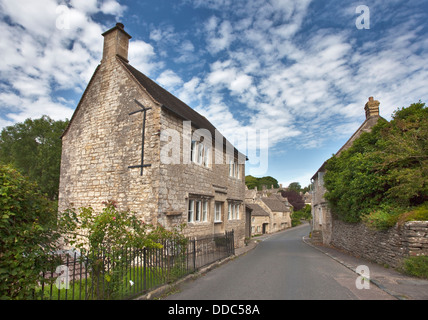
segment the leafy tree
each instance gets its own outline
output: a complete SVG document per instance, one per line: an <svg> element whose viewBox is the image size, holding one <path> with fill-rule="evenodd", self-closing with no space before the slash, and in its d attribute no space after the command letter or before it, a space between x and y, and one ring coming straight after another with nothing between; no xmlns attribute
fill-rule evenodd
<svg viewBox="0 0 428 320"><path fill-rule="evenodd" d="M98 259L91 259L87 262L91 271L91 279L97 279L91 282L92 290L97 293L99 299L115 299L123 287L123 271L138 255L137 249L162 248L165 240L172 240L180 247L185 248L187 240L181 233L183 225L172 230L167 230L161 226L154 226L143 221L135 214L129 211L122 211L118 210L114 201L108 201L101 212L96 212L90 207L84 207L77 209L69 209L61 213L60 224L65 232L64 237L65 242L80 250L83 255L96 256L102 251L110 262L108 266ZM102 290L97 289L99 285L103 286Z"/></svg>
<svg viewBox="0 0 428 320"><path fill-rule="evenodd" d="M68 124L68 120L64 121L55 121L47 116L44 116L39 119L28 119L23 122L4 128L0 135L0 164L11 164L29 178L37 183L43 193L46 193L51 200L57 199L58 195L61 153L62 146L60 137Z"/></svg>
<svg viewBox="0 0 428 320"><path fill-rule="evenodd" d="M249 175L245 177L245 183L249 190L250 189L254 189L256 186L258 189L258 178L254 177L250 175Z"/></svg>
<svg viewBox="0 0 428 320"><path fill-rule="evenodd" d="M302 197L297 191L288 189L289 190L285 190L281 191L281 195L284 197L286 197L291 205L293 205L294 211L298 211L304 208L305 207L305 203L303 198Z"/></svg>
<svg viewBox="0 0 428 320"><path fill-rule="evenodd" d="M302 190L301 186L299 182L292 182L292 184L291 182L287 188L289 190L293 190L299 193L299 192L303 191Z"/></svg>
<svg viewBox="0 0 428 320"><path fill-rule="evenodd" d="M33 298L35 286L40 277L40 273L45 270L51 256L50 253L55 250L60 234L56 230L56 211L51 202L40 193L38 186L9 165L0 165L0 295L0 299L29 299Z"/></svg>
<svg viewBox="0 0 428 320"><path fill-rule="evenodd" d="M306 204L304 208L300 210L292 212L292 225L293 227L301 224L301 220L303 219L306 220L311 219L311 205L307 204Z"/></svg>
<svg viewBox="0 0 428 320"><path fill-rule="evenodd" d="M279 186L278 181L274 178L270 176L263 177L259 178L249 175L245 177L245 182L249 190L250 189L254 189L256 187L260 190L265 186L270 189L273 184L274 188L279 188Z"/></svg>
<svg viewBox="0 0 428 320"><path fill-rule="evenodd" d="M340 156L334 156L328 160L324 180L327 191L325 197L328 201L334 214L345 221L354 222L360 221L363 216L368 215L378 210L379 214L385 217L385 211L395 215L407 210L412 207L420 205L428 200L428 109L420 102L394 112L391 122L381 120L372 129L370 133L363 133L353 144L350 148L342 152Z"/></svg>

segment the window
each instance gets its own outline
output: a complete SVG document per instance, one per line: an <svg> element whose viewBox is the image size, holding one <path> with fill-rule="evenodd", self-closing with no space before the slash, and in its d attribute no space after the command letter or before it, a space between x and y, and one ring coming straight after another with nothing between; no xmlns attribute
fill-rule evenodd
<svg viewBox="0 0 428 320"><path fill-rule="evenodd" d="M197 142L193 140L192 142L191 140L191 149L190 160L193 162L195 162L196 157L195 152L196 154L196 146Z"/></svg>
<svg viewBox="0 0 428 320"><path fill-rule="evenodd" d="M188 222L193 222L194 216L194 200L189 200L188 217Z"/></svg>
<svg viewBox="0 0 428 320"><path fill-rule="evenodd" d="M228 220L236 220L240 219L239 210L239 204L228 203Z"/></svg>
<svg viewBox="0 0 428 320"><path fill-rule="evenodd" d="M222 220L221 221L222 209L222 203L220 202L216 202L215 205L215 213L214 222L221 222Z"/></svg>
<svg viewBox="0 0 428 320"><path fill-rule="evenodd" d="M229 176L232 177L234 176L233 171L233 162L234 164L233 160L230 160L229 163Z"/></svg>
<svg viewBox="0 0 428 320"><path fill-rule="evenodd" d="M190 158L192 162L206 167L209 167L211 162L210 159L210 148L206 146L202 143L192 140L191 145L191 147Z"/></svg>
<svg viewBox="0 0 428 320"><path fill-rule="evenodd" d="M203 201L202 217L202 221L206 222L208 219L208 201L206 200Z"/></svg>
<svg viewBox="0 0 428 320"><path fill-rule="evenodd" d="M204 222L208 221L209 201L210 200L200 199L189 199L188 216L188 223L193 222L191 223L198 222Z"/></svg>
<svg viewBox="0 0 428 320"><path fill-rule="evenodd" d="M232 177L239 179L240 179L240 166L238 162L233 160L229 160L229 176Z"/></svg>
<svg viewBox="0 0 428 320"><path fill-rule="evenodd" d="M195 221L198 222L200 221L201 217L201 201L197 200L196 202L195 200Z"/></svg>
<svg viewBox="0 0 428 320"><path fill-rule="evenodd" d="M198 146L198 156L197 163L201 165L202 163L203 165L204 151L204 145L200 143Z"/></svg>

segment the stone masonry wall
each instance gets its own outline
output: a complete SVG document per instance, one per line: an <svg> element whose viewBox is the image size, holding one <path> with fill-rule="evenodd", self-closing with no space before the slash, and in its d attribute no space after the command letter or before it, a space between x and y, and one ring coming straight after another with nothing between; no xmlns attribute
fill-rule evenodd
<svg viewBox="0 0 428 320"><path fill-rule="evenodd" d="M103 202L110 200L116 201L120 210L130 210L140 215L141 219L149 223L156 223L157 213L157 193L159 177L159 138L156 134L160 128L160 109L146 93L138 87L115 58L103 62L96 71L82 99L69 128L62 138L62 153L59 198L59 211L72 207L92 206L97 212L103 208ZM144 169L144 174L140 177L140 169L129 169L128 166L140 164L142 142L142 112L132 115L128 114L141 108L133 100L136 99L147 107L153 107L147 113L145 140L145 163L154 164Z"/></svg>
<svg viewBox="0 0 428 320"><path fill-rule="evenodd" d="M161 150L170 151L167 158L172 161L172 153L176 153L175 163L165 163L161 155L160 168L159 211L159 220L165 226L172 226L184 223L188 224L184 231L187 236L194 237L234 230L235 234L235 246L243 246L245 237L245 207L244 203L245 193L244 164L240 169L240 179L229 177L229 166L226 162L226 155L224 155L223 164L216 164L214 160L214 136L212 139L210 155L211 163L208 167L190 162L190 155L184 151L186 147L190 150L190 137L196 128L188 126L189 132L183 133L183 120L165 109L162 109L161 122L162 131L167 130L174 130L161 139ZM206 222L199 222L187 223L188 201L189 197L196 197L201 196L209 200L208 217ZM227 212L229 200L240 204L239 209L240 218L228 221ZM222 223L214 223L215 201L223 203ZM172 134L178 132L178 136Z"/></svg>
<svg viewBox="0 0 428 320"><path fill-rule="evenodd" d="M395 267L400 266L404 258L411 256L422 255L428 255L428 221L419 221L407 222L401 226L398 225L385 231L376 231L369 229L362 223L354 224L347 223L333 218L332 228L333 226L331 245L349 252L353 254L381 264L386 264Z"/></svg>

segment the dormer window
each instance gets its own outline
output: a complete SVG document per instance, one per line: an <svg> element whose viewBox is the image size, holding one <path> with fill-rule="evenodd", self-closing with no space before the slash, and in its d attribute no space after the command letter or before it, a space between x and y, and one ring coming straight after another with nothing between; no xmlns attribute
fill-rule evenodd
<svg viewBox="0 0 428 320"><path fill-rule="evenodd" d="M239 179L240 179L240 166L237 160L229 160L229 176L232 177Z"/></svg>
<svg viewBox="0 0 428 320"><path fill-rule="evenodd" d="M210 165L210 148L208 147L204 144L203 143L192 140L191 144L191 148L190 157L192 162L200 165L205 167L209 167Z"/></svg>

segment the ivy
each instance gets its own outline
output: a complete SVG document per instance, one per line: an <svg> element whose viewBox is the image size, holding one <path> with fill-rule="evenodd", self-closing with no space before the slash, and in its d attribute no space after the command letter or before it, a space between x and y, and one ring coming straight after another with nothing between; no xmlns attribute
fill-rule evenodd
<svg viewBox="0 0 428 320"><path fill-rule="evenodd" d="M326 166L327 171L324 180L327 191L325 197L329 203L335 216L347 222L360 222L363 216L365 221L372 221L374 225L378 224L382 229L390 226L396 219L396 215L428 202L428 110L423 103L419 102L408 107L396 110L390 122L381 119L372 129L370 133L364 133L355 141L351 147L340 154L329 159Z"/></svg>

